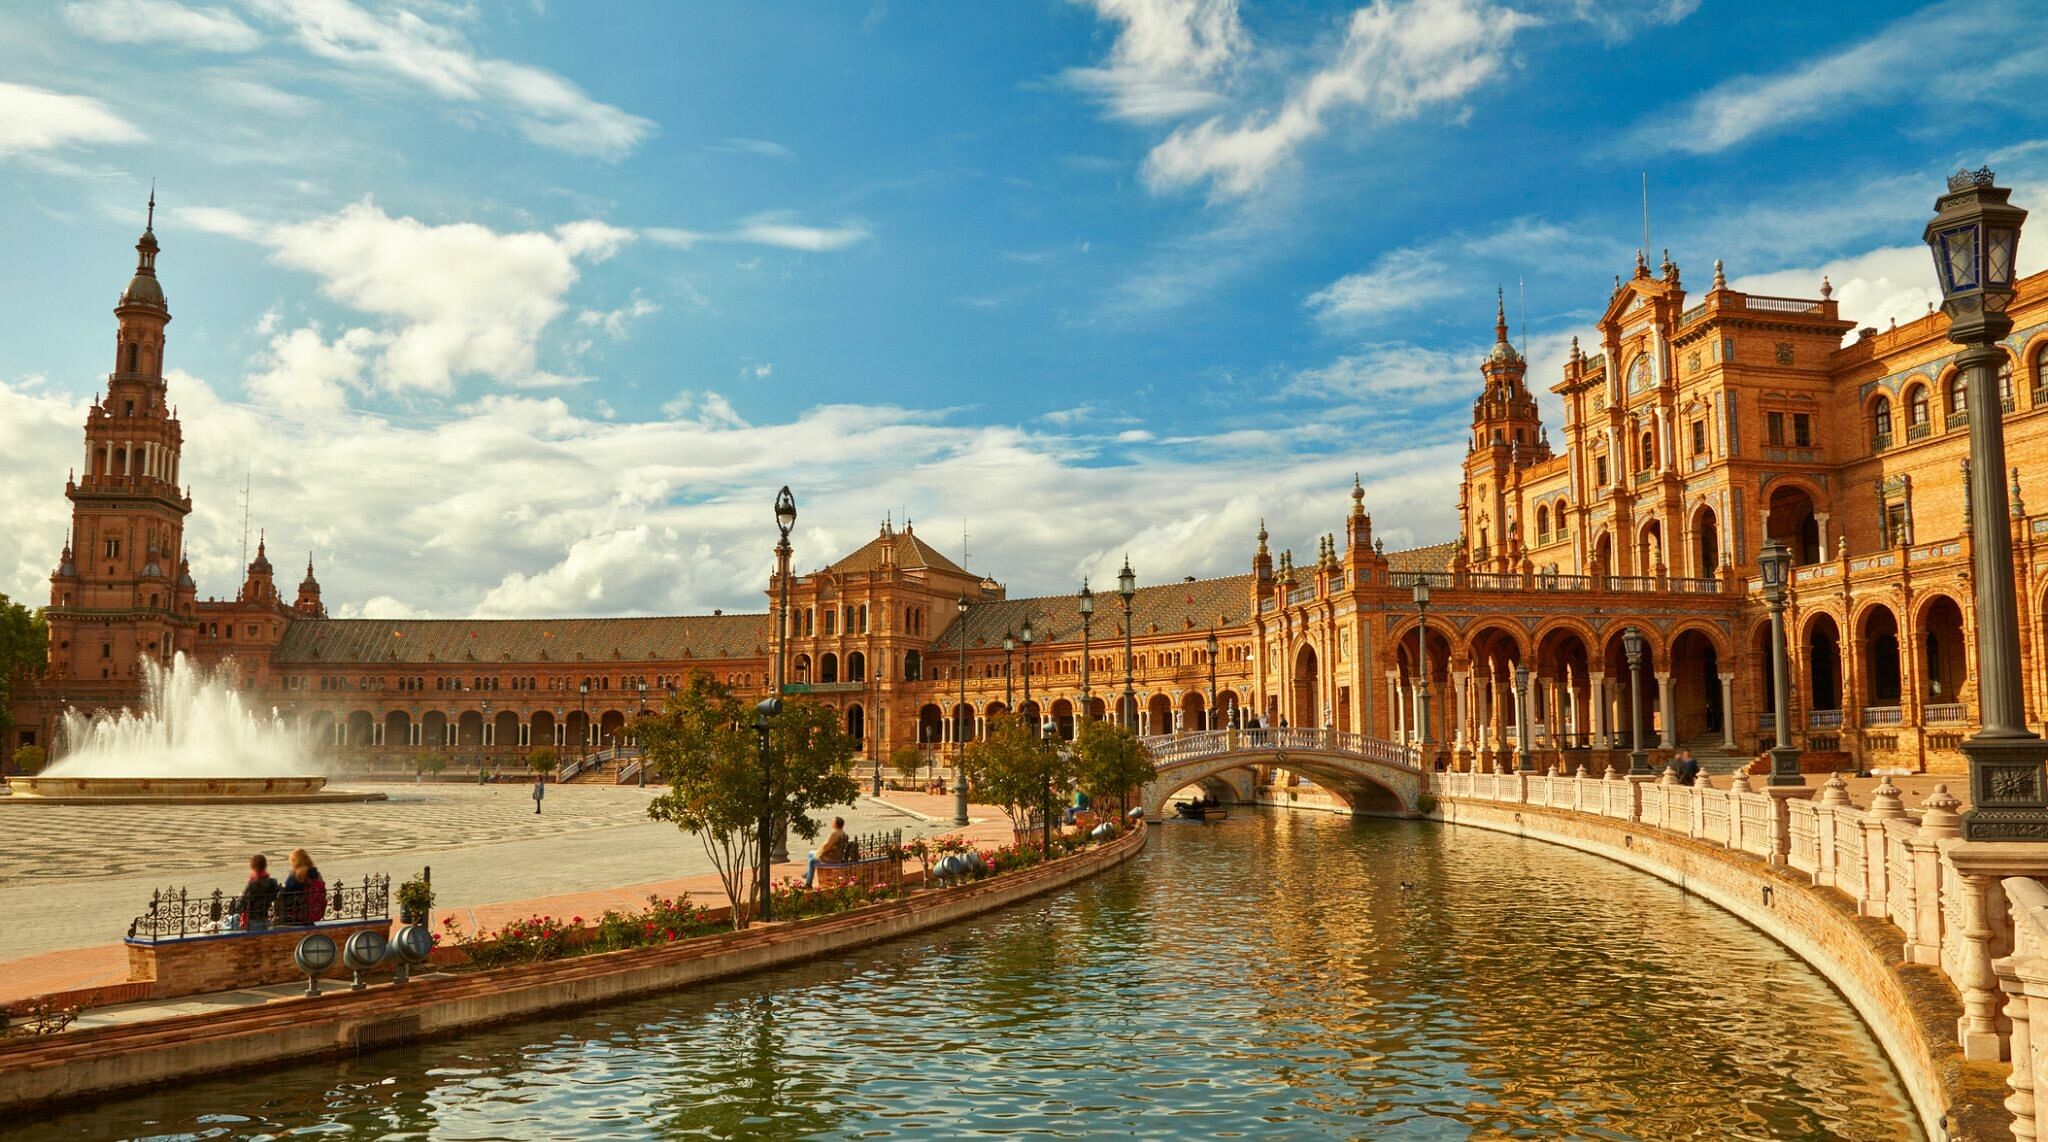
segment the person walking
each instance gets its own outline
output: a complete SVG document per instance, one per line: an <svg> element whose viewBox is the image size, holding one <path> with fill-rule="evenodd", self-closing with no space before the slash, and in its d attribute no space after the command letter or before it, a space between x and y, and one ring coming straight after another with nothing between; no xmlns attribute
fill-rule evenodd
<svg viewBox="0 0 2048 1142"><path fill-rule="evenodd" d="M1688 786L1695 785L1701 768L1699 763L1689 750L1682 748L1674 759L1673 763L1679 783Z"/></svg>
<svg viewBox="0 0 2048 1142"><path fill-rule="evenodd" d="M535 807L534 811L537 816L542 813L542 803L545 793L545 781L544 777L535 782L532 795Z"/></svg>

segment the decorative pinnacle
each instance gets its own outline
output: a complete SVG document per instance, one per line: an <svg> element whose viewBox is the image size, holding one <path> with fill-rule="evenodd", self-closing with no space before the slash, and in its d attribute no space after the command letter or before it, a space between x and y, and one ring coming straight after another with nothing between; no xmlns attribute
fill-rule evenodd
<svg viewBox="0 0 2048 1142"><path fill-rule="evenodd" d="M1497 306L1496 339L1497 343L1507 343L1507 329L1504 311L1504 288L1497 286Z"/></svg>
<svg viewBox="0 0 2048 1142"><path fill-rule="evenodd" d="M1714 271L1713 288L1717 290L1727 289L1727 284L1724 272L1723 263L1719 258L1714 261Z"/></svg>
<svg viewBox="0 0 2048 1142"><path fill-rule="evenodd" d="M1973 187L1988 187L1994 184L1994 174L1987 164L1974 172L1964 169L1960 169L1948 179L1948 187L1951 192L1967 190Z"/></svg>
<svg viewBox="0 0 2048 1142"><path fill-rule="evenodd" d="M155 204L154 197L154 187L155 181L152 177L151 187L147 205L146 232L153 232L153 217Z"/></svg>
<svg viewBox="0 0 2048 1142"><path fill-rule="evenodd" d="M1824 274L1820 292L1821 296L1824 301L1830 299L1833 291L1831 283L1827 275Z"/></svg>

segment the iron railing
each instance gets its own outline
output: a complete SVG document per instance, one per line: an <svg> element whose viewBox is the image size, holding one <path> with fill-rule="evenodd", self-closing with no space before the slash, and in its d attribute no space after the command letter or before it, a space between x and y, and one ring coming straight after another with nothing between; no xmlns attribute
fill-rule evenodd
<svg viewBox="0 0 2048 1142"><path fill-rule="evenodd" d="M251 922L242 918L241 894L217 889L209 894L195 895L183 887L154 891L146 912L132 920L127 933L128 941L156 943L238 930L227 926L231 920L239 925ZM334 881L327 886L327 901L320 923L369 921L389 918L390 891L388 875L366 876L358 885ZM310 925L302 902L281 892L267 909L262 921L264 928Z"/></svg>
<svg viewBox="0 0 2048 1142"><path fill-rule="evenodd" d="M902 847L902 829L895 829L848 837L848 847L835 864L850 864L864 861L886 859L893 853L900 852Z"/></svg>
<svg viewBox="0 0 2048 1142"><path fill-rule="evenodd" d="M1961 723L1967 720L1966 706L1962 703L1933 703L1925 707L1925 721L1930 724Z"/></svg>
<svg viewBox="0 0 2048 1142"><path fill-rule="evenodd" d="M1901 706L1889 706L1887 707L1865 707L1862 712L1862 722L1865 727L1880 726L1900 726L1903 722Z"/></svg>

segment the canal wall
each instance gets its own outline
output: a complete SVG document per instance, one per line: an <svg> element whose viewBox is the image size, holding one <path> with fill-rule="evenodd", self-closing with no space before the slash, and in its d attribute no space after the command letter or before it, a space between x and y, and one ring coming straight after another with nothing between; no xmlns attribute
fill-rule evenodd
<svg viewBox="0 0 2048 1142"><path fill-rule="evenodd" d="M285 1062L340 1056L671 991L809 960L940 927L1075 884L1137 856L1150 833L1142 824L1114 840L1058 861L948 889L921 893L845 913L655 946L471 973L420 976L410 983L276 1000L262 1005L0 1042L0 1120L16 1121L31 1108L233 1072L253 1072Z"/></svg>
<svg viewBox="0 0 2048 1142"><path fill-rule="evenodd" d="M2014 1137L2014 1112L2007 1107L2009 1064L1968 1058L1958 1039L1966 1008L1939 964L1939 940L1916 956L1884 908L1833 887L1785 858L1769 859L1775 840L1783 839L1789 857L1791 829L1771 829L1774 818L1788 825L1793 812L1787 798L1735 789L1717 790L1624 781L1507 774L1454 776L1441 784L1429 816L1447 823L1518 835L1598 855L1662 879L1721 907L1779 942L1825 976L1858 1012L1892 1062L1930 1139L2006 1139ZM1880 843L1878 861L1904 879L1923 879L1914 866L1885 861ZM1934 875L1929 886L1938 892L1943 854L1939 843L1929 843ZM1850 857L1846 845L1835 847L1835 857ZM1792 800L1808 813L1819 807Z"/></svg>

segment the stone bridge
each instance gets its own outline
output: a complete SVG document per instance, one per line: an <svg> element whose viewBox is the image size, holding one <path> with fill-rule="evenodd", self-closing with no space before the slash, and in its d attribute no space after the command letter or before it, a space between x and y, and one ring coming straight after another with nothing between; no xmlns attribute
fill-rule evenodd
<svg viewBox="0 0 2048 1142"><path fill-rule="evenodd" d="M1140 792L1148 816L1164 814L1174 793L1191 785L1201 785L1236 800L1251 801L1253 792L1252 766L1274 766L1305 775L1351 806L1354 813L1380 815L1417 814L1428 776L1415 762L1415 752L1407 746L1365 735L1328 729L1272 728L1222 730L1151 736L1141 739L1150 752L1159 775Z"/></svg>

